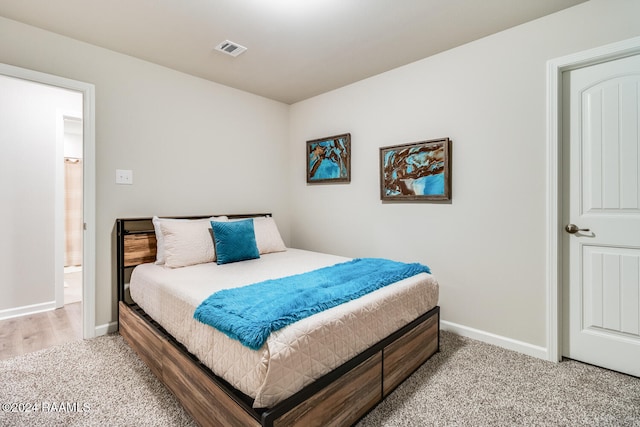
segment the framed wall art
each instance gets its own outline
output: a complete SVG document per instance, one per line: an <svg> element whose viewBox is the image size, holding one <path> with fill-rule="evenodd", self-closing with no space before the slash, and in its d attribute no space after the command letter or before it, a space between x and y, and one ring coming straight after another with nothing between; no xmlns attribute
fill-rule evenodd
<svg viewBox="0 0 640 427"><path fill-rule="evenodd" d="M447 138L439 139L385 147L380 147L380 173L381 201L442 201L451 200L450 146L452 142Z"/></svg>
<svg viewBox="0 0 640 427"><path fill-rule="evenodd" d="M339 135L307 141L306 146L307 178L307 183L350 183L351 167L350 163L351 157L351 138L349 133Z"/></svg>

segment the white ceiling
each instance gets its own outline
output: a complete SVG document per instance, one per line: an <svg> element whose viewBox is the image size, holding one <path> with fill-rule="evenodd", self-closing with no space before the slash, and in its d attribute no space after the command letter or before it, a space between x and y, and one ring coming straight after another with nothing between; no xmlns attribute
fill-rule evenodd
<svg viewBox="0 0 640 427"><path fill-rule="evenodd" d="M0 0L0 15L12 19L226 85L290 104L389 70L580 3L587 0ZM247 51L235 58L214 50L215 46L227 39L246 47Z"/></svg>

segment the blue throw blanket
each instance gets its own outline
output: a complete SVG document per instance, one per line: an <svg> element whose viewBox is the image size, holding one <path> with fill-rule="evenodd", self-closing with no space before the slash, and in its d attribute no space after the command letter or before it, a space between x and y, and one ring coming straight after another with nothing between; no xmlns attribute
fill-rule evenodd
<svg viewBox="0 0 640 427"><path fill-rule="evenodd" d="M375 258L360 258L301 274L266 281L238 288L223 290L215 293L202 302L194 314L194 318L219 330L250 348L256 350L262 346L271 332L275 331L306 317L354 299L390 284L423 272L430 273L430 269L426 266L416 263L410 264Z"/></svg>

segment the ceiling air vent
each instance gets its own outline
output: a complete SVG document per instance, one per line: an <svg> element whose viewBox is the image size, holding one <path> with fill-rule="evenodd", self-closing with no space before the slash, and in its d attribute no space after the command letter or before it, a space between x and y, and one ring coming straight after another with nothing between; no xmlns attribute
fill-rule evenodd
<svg viewBox="0 0 640 427"><path fill-rule="evenodd" d="M226 40L219 44L215 49L222 52L235 57L247 50L247 48L236 43L232 42L228 40Z"/></svg>

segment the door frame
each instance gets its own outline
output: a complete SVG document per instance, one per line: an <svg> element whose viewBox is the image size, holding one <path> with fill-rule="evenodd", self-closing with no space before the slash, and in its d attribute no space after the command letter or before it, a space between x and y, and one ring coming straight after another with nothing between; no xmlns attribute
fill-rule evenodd
<svg viewBox="0 0 640 427"><path fill-rule="evenodd" d="M83 339L94 338L96 334L95 319L95 261L96 233L95 218L96 214L95 201L95 86L92 84L31 70L0 63L0 74L7 76L70 90L82 93L83 99L83 202L83 219L85 228L83 238L83 284L82 323Z"/></svg>
<svg viewBox="0 0 640 427"><path fill-rule="evenodd" d="M634 55L640 53L640 36L630 39L547 61L547 210L547 313L547 359L555 362L562 360L562 323L563 307L562 294L564 261L562 253L563 221L562 201L564 196L563 192L562 171L569 159L563 159L563 146L570 142L563 140L562 128L564 119L562 115L563 92L562 73L576 69Z"/></svg>

